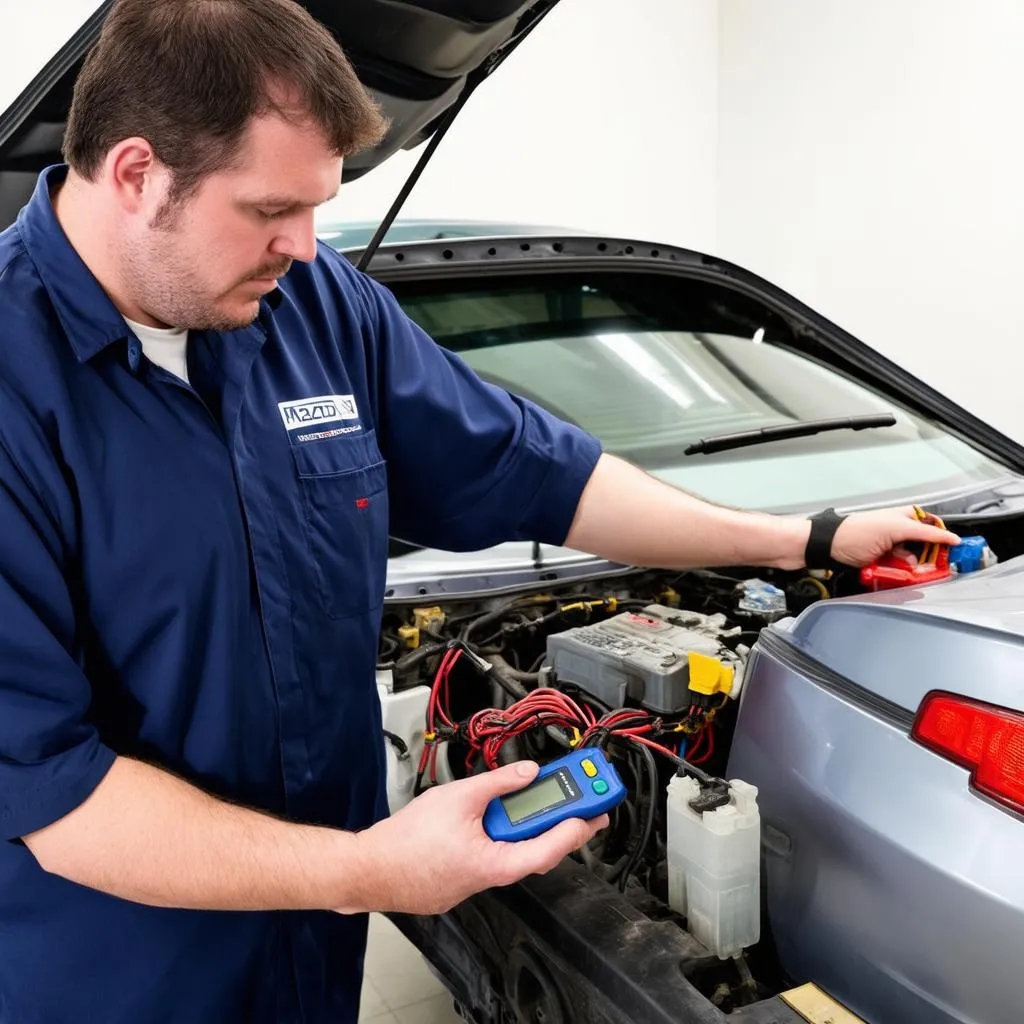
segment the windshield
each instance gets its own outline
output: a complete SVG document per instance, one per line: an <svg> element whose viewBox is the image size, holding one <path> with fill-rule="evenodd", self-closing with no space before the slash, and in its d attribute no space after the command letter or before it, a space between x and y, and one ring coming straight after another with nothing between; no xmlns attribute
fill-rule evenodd
<svg viewBox="0 0 1024 1024"><path fill-rule="evenodd" d="M393 286L408 315L441 344L462 356L483 378L535 402L599 437L606 448L670 483L717 503L774 511L800 511L832 504L849 506L934 497L1004 479L1009 471L931 422L800 352L787 322L755 300L708 282L658 279L622 274L549 278L498 286L484 282L460 287ZM688 443L716 435L802 421L890 412L897 418L895 426L875 430L833 432L714 454L684 455Z"/></svg>

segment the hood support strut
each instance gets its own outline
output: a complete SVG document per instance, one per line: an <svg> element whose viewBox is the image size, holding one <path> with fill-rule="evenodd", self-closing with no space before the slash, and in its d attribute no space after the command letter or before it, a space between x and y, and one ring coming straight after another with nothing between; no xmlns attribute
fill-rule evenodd
<svg viewBox="0 0 1024 1024"><path fill-rule="evenodd" d="M446 114L438 130L434 132L426 147L361 256L357 264L357 269L362 272L367 267L419 179L435 151L470 96L477 83L473 81L462 93Z"/></svg>
<svg viewBox="0 0 1024 1024"><path fill-rule="evenodd" d="M522 42L554 7L558 0L551 0L544 6L538 5L531 10L532 20L512 36L513 44L497 51L467 78L466 87L447 113L438 128L433 134L425 150L413 169L358 261L357 266L358 271L365 271L388 231L401 210L439 144L470 97L482 81L495 71L512 50Z"/></svg>

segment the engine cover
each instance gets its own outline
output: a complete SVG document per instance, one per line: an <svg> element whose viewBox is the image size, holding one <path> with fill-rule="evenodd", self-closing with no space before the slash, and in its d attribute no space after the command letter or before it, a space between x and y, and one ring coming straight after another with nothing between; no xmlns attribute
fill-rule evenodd
<svg viewBox="0 0 1024 1024"><path fill-rule="evenodd" d="M724 615L709 616L654 604L638 613L622 613L605 621L552 634L547 641L547 660L558 679L573 682L612 707L625 707L627 698L656 713L671 714L684 711L695 701L690 686L690 652L716 659L735 672L730 696L739 694L747 649L741 646L734 652L723 643L723 639L740 631L739 627L727 629Z"/></svg>

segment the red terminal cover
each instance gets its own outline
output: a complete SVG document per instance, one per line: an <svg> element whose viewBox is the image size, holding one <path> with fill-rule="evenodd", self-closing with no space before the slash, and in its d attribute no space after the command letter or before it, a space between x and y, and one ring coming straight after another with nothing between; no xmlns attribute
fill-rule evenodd
<svg viewBox="0 0 1024 1024"><path fill-rule="evenodd" d="M945 546L940 546L934 561L926 561L915 564L904 556L891 554L876 562L862 568L860 574L861 581L864 586L874 590L882 590L913 586L940 581L954 576L949 563L949 549Z"/></svg>

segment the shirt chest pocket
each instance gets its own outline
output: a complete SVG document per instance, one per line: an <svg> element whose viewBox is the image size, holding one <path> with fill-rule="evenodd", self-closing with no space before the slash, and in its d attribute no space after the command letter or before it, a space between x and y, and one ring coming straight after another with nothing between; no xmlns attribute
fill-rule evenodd
<svg viewBox="0 0 1024 1024"><path fill-rule="evenodd" d="M389 525L386 464L378 448L373 430L368 432L294 444L292 450L298 478L313 574L321 607L332 618L341 618L366 612L382 602L386 578Z"/></svg>

